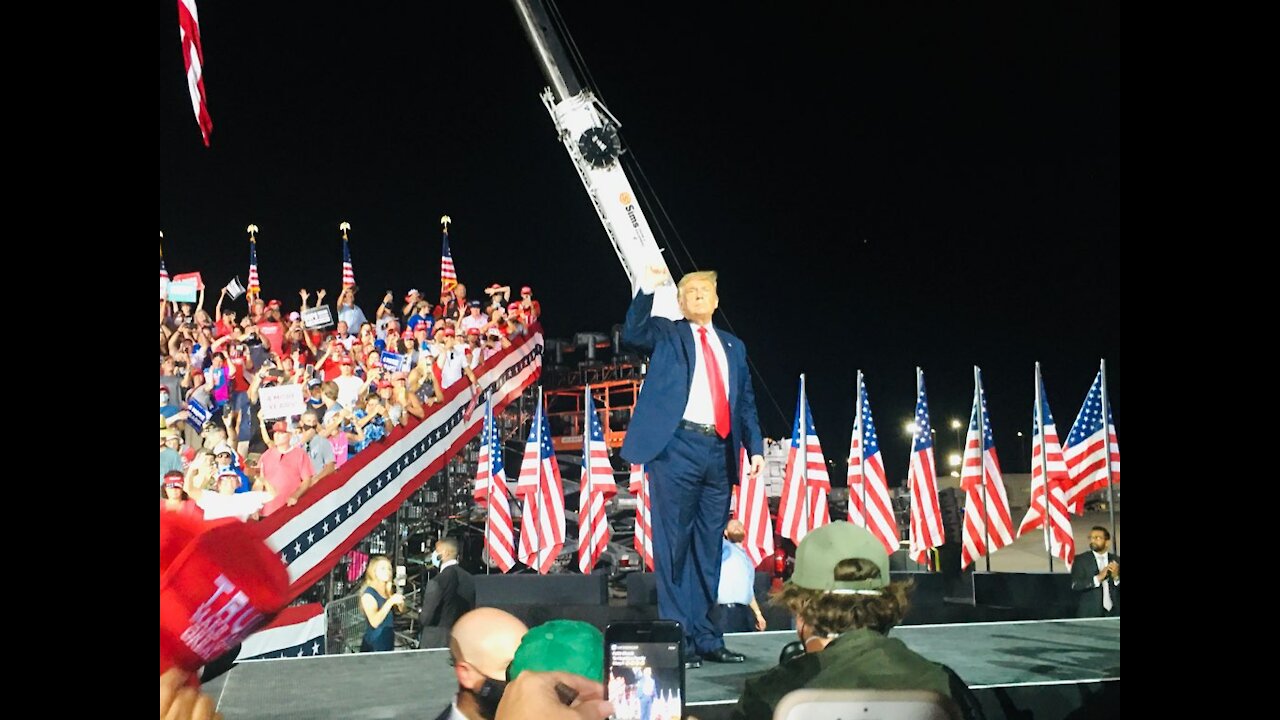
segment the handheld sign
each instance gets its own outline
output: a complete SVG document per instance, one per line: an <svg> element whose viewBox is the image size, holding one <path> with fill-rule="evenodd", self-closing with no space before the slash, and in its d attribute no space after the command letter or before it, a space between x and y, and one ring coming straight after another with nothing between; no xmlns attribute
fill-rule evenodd
<svg viewBox="0 0 1280 720"><path fill-rule="evenodd" d="M262 388L258 389L261 403L260 416L265 419L273 419L289 417L302 414L305 410L305 404L303 398L303 386L298 384L291 384L282 386Z"/></svg>
<svg viewBox="0 0 1280 720"><path fill-rule="evenodd" d="M193 303L197 301L198 295L198 289L194 279L190 279L181 281L175 280L171 280L168 285L168 298L170 301L183 303Z"/></svg>
<svg viewBox="0 0 1280 720"><path fill-rule="evenodd" d="M305 328L310 329L316 329L328 327L335 324L333 314L331 308L325 304L305 311L302 315L302 320Z"/></svg>

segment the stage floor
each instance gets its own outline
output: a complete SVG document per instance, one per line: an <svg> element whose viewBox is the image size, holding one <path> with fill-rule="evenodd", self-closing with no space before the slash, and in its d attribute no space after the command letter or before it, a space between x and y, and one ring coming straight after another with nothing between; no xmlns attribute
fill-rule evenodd
<svg viewBox="0 0 1280 720"><path fill-rule="evenodd" d="M382 653L336 655L308 658L247 661L205 686L219 701L218 709L229 719L246 720L250 718L349 719L431 718L448 705L456 691L456 681L444 650L419 650ZM928 658L951 666L973 689L1012 688L1118 681L1120 674L1120 618L1108 618L903 626L891 633ZM729 665L705 663L701 669L689 671L686 681L688 711L703 718L719 716L739 697L745 679L775 666L780 649L795 637L793 630L727 635L725 645L748 656L746 663Z"/></svg>

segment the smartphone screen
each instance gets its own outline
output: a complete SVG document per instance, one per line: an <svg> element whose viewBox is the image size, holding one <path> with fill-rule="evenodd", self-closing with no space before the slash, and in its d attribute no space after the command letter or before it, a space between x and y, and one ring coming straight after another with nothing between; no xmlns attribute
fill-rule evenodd
<svg viewBox="0 0 1280 720"><path fill-rule="evenodd" d="M679 720L683 713L683 666L680 650L681 642L677 640L650 642L607 642L607 698L615 708L614 720Z"/></svg>

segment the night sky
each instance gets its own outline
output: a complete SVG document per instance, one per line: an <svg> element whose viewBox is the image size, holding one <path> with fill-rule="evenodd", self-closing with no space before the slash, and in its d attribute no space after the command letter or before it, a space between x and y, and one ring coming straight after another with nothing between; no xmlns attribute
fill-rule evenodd
<svg viewBox="0 0 1280 720"><path fill-rule="evenodd" d="M800 372L807 373L813 416L829 459L848 451L857 369L863 369L892 483L905 476L915 366L924 367L941 460L956 448L950 418L969 419L975 363L982 369L1004 471L1021 473L1018 429L1030 436L1034 363L1040 360L1060 436L1065 436L1103 357L1116 424L1121 431L1120 284L1120 67L1116 10L1100 3L886 7L841 2L789 4L563 2L560 9L602 99L620 120L625 144L671 221L651 201L645 208L676 275L692 269L680 241L701 268L720 270L721 315L752 353L761 426L768 437L790 433ZM384 291L438 293L440 215L449 214L454 262L474 297L491 282L534 286L549 338L608 328L623 319L630 293L625 274L537 95L545 83L509 3L200 3L206 89L214 127L210 149L202 145L184 79L175 2L159 2L160 222L169 272L200 270L212 285L247 276L247 224L259 225L259 266L265 295L296 309L298 288L326 287L333 301L341 277L340 221L348 221L360 304L371 317Z"/></svg>

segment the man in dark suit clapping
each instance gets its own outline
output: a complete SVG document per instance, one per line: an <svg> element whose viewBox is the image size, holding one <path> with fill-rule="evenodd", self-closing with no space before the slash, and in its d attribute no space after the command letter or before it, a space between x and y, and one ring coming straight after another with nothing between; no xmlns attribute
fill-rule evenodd
<svg viewBox="0 0 1280 720"><path fill-rule="evenodd" d="M711 322L718 303L716 272L689 272L678 283L678 300L684 319L676 321L651 316L655 288L672 282L665 267L650 267L640 282L640 289L628 309L622 341L650 355L649 369L622 447L622 456L631 463L644 464L650 477L655 571L660 618L679 621L683 625L686 667L701 666L699 657L718 662L742 662L745 657L724 647L723 636L708 614L715 604L720 571L721 533L729 517L731 489L739 477L739 452L744 446L751 458L750 472L754 477L763 468L763 447L744 343Z"/></svg>

